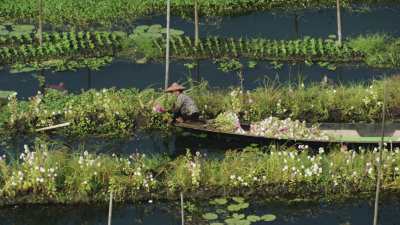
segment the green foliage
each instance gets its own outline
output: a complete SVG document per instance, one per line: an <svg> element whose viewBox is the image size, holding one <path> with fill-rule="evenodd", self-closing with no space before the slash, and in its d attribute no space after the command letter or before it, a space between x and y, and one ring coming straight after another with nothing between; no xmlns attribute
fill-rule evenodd
<svg viewBox="0 0 400 225"><path fill-rule="evenodd" d="M8 130L8 132L27 132L41 127L45 127L65 122L71 122L69 128L62 131L68 135L91 135L96 134L110 136L125 136L131 134L139 123L143 129L149 128L168 129L170 119L172 115L154 112L152 108L154 101L162 94L151 90L147 90L140 92L134 89L129 89L117 90L113 89L98 91L92 90L76 95L49 89L44 96L41 93L33 97L28 101L18 101L14 96L10 101L7 106L3 108L4 115L12 115L3 123L3 128Z"/></svg>
<svg viewBox="0 0 400 225"><path fill-rule="evenodd" d="M350 40L349 45L350 46L357 51L362 52L366 56L365 60L367 64L375 67L394 68L400 68L400 40L386 35L376 35L365 36L361 36L357 38Z"/></svg>
<svg viewBox="0 0 400 225"><path fill-rule="evenodd" d="M54 65L54 60L76 60L88 58L101 58L107 56L114 56L121 46L121 40L124 39L124 34L105 32L67 32L59 33L56 32L52 33L44 33L43 38L43 43L40 47L38 39L34 34L20 35L10 35L0 40L0 53L0 63L4 65L23 64L30 64L36 67L45 67L53 63Z"/></svg>
<svg viewBox="0 0 400 225"><path fill-rule="evenodd" d="M161 14L165 14L165 2L161 1L147 0L98 0L94 1L62 0L55 1L51 0L43 0L43 18L44 22L62 26L68 25L76 27L87 27L91 25L101 25L109 27L116 24L123 24L132 23L132 20L142 17ZM335 7L335 1L331 0L308 0L286 1L282 0L278 1L262 0L203 0L198 2L199 6L199 15L207 17L241 15L257 11L268 11L274 9L295 10L307 8ZM4 1L0 6L0 11L5 19L17 21L34 21L38 13L37 0L15 0L13 1ZM193 13L193 6L194 2L191 0L171 0L171 7L172 14L182 16L186 18L191 18ZM342 7L348 7L352 4L375 4L398 3L394 0L341 0Z"/></svg>
<svg viewBox="0 0 400 225"><path fill-rule="evenodd" d="M203 219L210 220L221 220L225 223L220 224L237 225L242 225L246 224L249 225L255 222L264 221L273 221L269 220L265 216L261 217L256 215L250 215L246 216L243 212L243 210L249 208L250 204L246 202L244 198L240 197L232 197L229 202L235 202L225 207L224 204L214 204L218 199L213 200L210 202L212 206L211 208L216 212L214 213L206 213L203 215ZM269 216L273 216L271 213ZM209 215L206 218L205 215ZM226 203L228 201L225 199Z"/></svg>
<svg viewBox="0 0 400 225"><path fill-rule="evenodd" d="M269 85L242 94L236 90L213 90L208 88L206 83L191 87L187 92L195 101L199 108L200 112L205 119L214 119L218 128L232 132L238 128L238 118L235 113L243 114L241 120L249 122L256 122L272 116L281 119L288 119L312 122L371 122L380 121L383 101L383 86L386 81L387 99L387 119L393 122L400 121L400 95L398 91L400 80L397 76L383 80L376 80L364 85L340 86L329 86L317 84L312 84L306 87L300 86L285 86ZM20 101L13 97L9 100L8 104L0 109L0 117L2 121L0 128L7 135L30 132L37 128L44 127L71 121L72 125L67 129L59 130L71 135L89 135L94 134L123 136L128 135L140 128L166 131L170 128L171 114L155 112L154 106L159 105L166 110L171 110L175 97L152 89L140 91L133 89L105 89L101 91L90 90L79 94L70 94L49 89L45 96L39 94L26 101ZM222 112L232 112L226 115Z"/></svg>
<svg viewBox="0 0 400 225"><path fill-rule="evenodd" d="M139 59L153 56L163 49L165 45L158 45L158 41L166 38L166 29L161 26L162 25L157 24L149 26L147 25L142 25L137 27L129 37L128 39L124 40L123 44L123 50L120 54L122 57L139 58ZM185 33L183 31L172 29L170 29L170 34L172 38L181 36Z"/></svg>
<svg viewBox="0 0 400 225"><path fill-rule="evenodd" d="M183 156L173 159L160 155L152 155L134 154L130 156L103 155L93 154L82 150L77 152L62 145L49 145L39 140L32 146L25 146L23 153L14 160L0 156L0 200L4 203L16 203L20 200L34 199L37 203L44 202L75 203L80 202L108 201L109 191L113 190L116 201L123 202L142 199L164 199L178 196L184 190L187 196L208 198L212 196L224 196L236 193L242 193L257 196L294 196L320 198L352 196L361 193L371 193L375 190L377 158L380 152L363 150L342 152L335 147L317 155L291 148L282 148L278 151L272 146L262 151L255 148L247 148L243 151L227 151L222 159L210 158L189 152ZM245 199L226 198L222 201L215 199L211 202L221 202L226 204L212 204L215 210L200 214L211 220L223 220L230 219L233 224L239 220L244 220L250 223L258 221L273 221L277 217L269 214L261 216L243 214L250 205ZM397 191L400 187L400 150L396 148L391 151L386 150L382 151L383 173L382 187L383 191Z"/></svg>

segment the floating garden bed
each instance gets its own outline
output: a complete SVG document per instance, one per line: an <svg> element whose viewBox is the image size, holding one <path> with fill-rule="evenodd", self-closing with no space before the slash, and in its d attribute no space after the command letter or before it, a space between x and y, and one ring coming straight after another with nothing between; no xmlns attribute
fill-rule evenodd
<svg viewBox="0 0 400 225"><path fill-rule="evenodd" d="M0 196L2 204L55 202L64 203L107 201L109 192L113 190L116 201L122 202L153 199L175 199L183 191L188 198L208 198L218 196L235 195L277 197L300 197L318 199L334 199L340 197L348 197L356 193L372 193L375 187L378 155L378 151L360 149L343 152L332 149L327 154L322 147L317 155L309 154L305 145L300 149L276 149L270 147L261 151L255 147L247 148L241 152L229 151L225 153L223 158L214 158L197 153L191 153L172 159L164 155L146 155L137 153L130 156L97 155L86 152L80 153L69 153L69 149L37 143L31 150L25 145L25 151L15 158L3 155L0 161ZM383 192L400 191L400 149L382 152L383 175L382 186Z"/></svg>
<svg viewBox="0 0 400 225"><path fill-rule="evenodd" d="M133 0L129 1L119 0L84 1L72 0L60 0L58 1L44 0L43 9L44 21L51 24L60 25L86 26L99 24L109 26L117 22L130 22L141 17L166 13L165 12L166 3L162 1L142 0ZM299 0L295 1L281 0L277 1L265 0L203 0L198 2L199 6L199 14L202 16L223 16L242 15L248 13L260 11L266 11L274 9L295 10L307 8L313 8L336 7L336 1L332 0ZM3 2L0 6L1 17L10 20L16 20L31 21L38 16L38 3L34 0L16 0ZM194 0L171 0L172 14L187 17L192 17L194 4ZM399 1L391 0L341 0L342 7L351 7L352 4L374 5L397 4Z"/></svg>
<svg viewBox="0 0 400 225"><path fill-rule="evenodd" d="M41 94L33 97L28 101L11 98L7 105L1 109L0 114L2 133L6 136L33 132L37 129L62 123L70 122L68 129L63 129L59 131L71 135L94 135L119 136L130 135L138 128L167 130L171 127L166 123L171 120L171 115L167 113L158 113L152 109L156 103L160 103L166 109L170 109L174 100L173 96L167 95L163 92L151 89L141 91L133 89L116 90L112 89L106 89L99 91L92 90L79 94L71 94L50 89L45 95ZM255 122L263 120L271 116L283 119L289 118L312 123L325 122L354 123L373 123L380 120L382 111L384 81L374 81L367 85L337 86L328 86L321 84L313 84L305 87L301 84L297 86L271 85L251 91L241 92L236 89L232 91L226 90L210 90L205 83L193 86L188 90L188 94L194 98L204 119L213 119L219 114L226 111L231 111L241 114L241 121ZM398 90L400 79L396 77L386 79L387 99L387 119L392 122L400 121L400 98Z"/></svg>

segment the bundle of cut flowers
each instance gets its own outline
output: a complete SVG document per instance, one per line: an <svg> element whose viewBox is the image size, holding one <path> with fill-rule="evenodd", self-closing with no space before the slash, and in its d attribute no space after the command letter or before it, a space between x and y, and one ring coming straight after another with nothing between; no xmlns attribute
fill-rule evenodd
<svg viewBox="0 0 400 225"><path fill-rule="evenodd" d="M255 135L283 139L302 139L325 140L329 140L329 136L324 132L320 130L318 125L314 125L311 127L307 127L305 122L301 122L297 120L292 120L288 118L284 120L281 120L275 117L270 117L259 122L251 123L250 134Z"/></svg>
<svg viewBox="0 0 400 225"><path fill-rule="evenodd" d="M232 112L223 112L225 113L220 113L214 120L212 125L217 129L225 132L244 133L243 129L241 128L239 119L236 113Z"/></svg>
<svg viewBox="0 0 400 225"><path fill-rule="evenodd" d="M292 120L288 118L284 120L274 117L270 117L263 120L263 121L252 123L250 127L250 131L245 131L241 128L239 119L236 113L232 112L225 112L218 115L212 124L215 128L224 132L229 132L252 135L268 137L282 139L301 139L324 140L329 140L330 138L327 133L320 130L318 125L314 125L311 127L307 127L305 122L301 122L297 120Z"/></svg>

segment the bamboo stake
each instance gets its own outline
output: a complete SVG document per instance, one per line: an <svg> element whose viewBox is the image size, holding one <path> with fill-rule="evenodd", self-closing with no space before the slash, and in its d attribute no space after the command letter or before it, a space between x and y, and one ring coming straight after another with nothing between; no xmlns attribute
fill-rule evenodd
<svg viewBox="0 0 400 225"><path fill-rule="evenodd" d="M71 123L69 122L64 123L60 124L47 127L36 129L36 132L50 130L58 128L65 127L71 125Z"/></svg>
<svg viewBox="0 0 400 225"><path fill-rule="evenodd" d="M112 210L113 204L112 206L113 200L113 192L111 189L110 195L109 206L108 221L108 225L111 225L112 215Z"/></svg>
<svg viewBox="0 0 400 225"><path fill-rule="evenodd" d="M169 81L169 72L170 54L170 6L170 0L167 0L167 22L166 27L167 31L166 44L166 60L165 77L165 89L169 88L168 87Z"/></svg>
<svg viewBox="0 0 400 225"><path fill-rule="evenodd" d="M197 49L199 45L199 22L198 5L198 0L194 0L194 11L195 29L195 45ZM197 81L200 81L200 73L199 64L199 60L197 60L196 63L196 77Z"/></svg>
<svg viewBox="0 0 400 225"><path fill-rule="evenodd" d="M184 219L184 205L183 194L181 191L180 195L181 203L181 217L182 225L183 225L185 224Z"/></svg>
<svg viewBox="0 0 400 225"><path fill-rule="evenodd" d="M386 81L384 78L384 95L382 115L382 128L381 133L382 131L381 137L381 141L380 145L378 162L377 169L377 176L376 191L374 209L374 214L373 225L378 225L378 219L379 203L380 187L382 172L382 156L384 149L384 145L385 125L386 97Z"/></svg>
<svg viewBox="0 0 400 225"><path fill-rule="evenodd" d="M42 33L43 29L42 20L43 14L42 16L43 12L43 0L39 0L38 3L39 12L38 19L38 33L39 45L42 46L43 38Z"/></svg>
<svg viewBox="0 0 400 225"><path fill-rule="evenodd" d="M341 18L340 1L341 0L336 0L337 8L337 30L338 38L338 42L341 46L342 42L342 33Z"/></svg>
<svg viewBox="0 0 400 225"><path fill-rule="evenodd" d="M199 42L199 23L198 6L198 0L194 0L194 11L195 27L195 43L196 47L198 46Z"/></svg>

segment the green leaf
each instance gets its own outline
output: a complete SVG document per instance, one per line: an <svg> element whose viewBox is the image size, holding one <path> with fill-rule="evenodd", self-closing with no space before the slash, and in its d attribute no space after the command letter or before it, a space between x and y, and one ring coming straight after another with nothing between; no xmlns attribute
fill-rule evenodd
<svg viewBox="0 0 400 225"><path fill-rule="evenodd" d="M235 218L227 218L229 219L225 219L225 223L227 223L229 225L250 225L251 223L251 222L247 220L243 220Z"/></svg>
<svg viewBox="0 0 400 225"><path fill-rule="evenodd" d="M232 212L236 211L240 211L241 209L240 205L236 204L232 204L227 207L228 211L232 211Z"/></svg>
<svg viewBox="0 0 400 225"><path fill-rule="evenodd" d="M210 225L225 225L223 223L215 222L214 223L210 223Z"/></svg>
<svg viewBox="0 0 400 225"><path fill-rule="evenodd" d="M214 213L206 213L202 215L203 218L207 220L214 220L218 219L218 215Z"/></svg>
<svg viewBox="0 0 400 225"><path fill-rule="evenodd" d="M232 216L232 217L237 219L241 219L245 218L245 215L244 214L240 214L234 213Z"/></svg>
<svg viewBox="0 0 400 225"><path fill-rule="evenodd" d="M215 204L220 205L224 205L228 202L227 199L223 198L218 198L214 200Z"/></svg>
<svg viewBox="0 0 400 225"><path fill-rule="evenodd" d="M257 222L261 220L261 217L256 215L249 215L248 217L247 215L247 220L249 220L251 222Z"/></svg>
<svg viewBox="0 0 400 225"><path fill-rule="evenodd" d="M244 198L240 197L232 197L232 200L238 203L243 203L244 202Z"/></svg>
<svg viewBox="0 0 400 225"><path fill-rule="evenodd" d="M162 28L162 26L158 24L154 24L156 25L152 25L148 28L147 32L154 33L160 33Z"/></svg>
<svg viewBox="0 0 400 225"><path fill-rule="evenodd" d="M270 222L275 220L276 218L276 216L272 214L265 214L267 215L263 215L261 218L263 221Z"/></svg>

